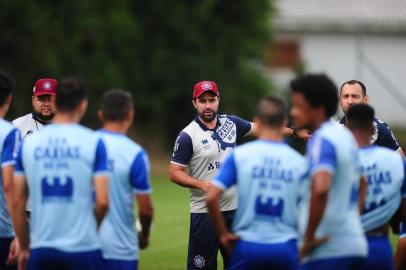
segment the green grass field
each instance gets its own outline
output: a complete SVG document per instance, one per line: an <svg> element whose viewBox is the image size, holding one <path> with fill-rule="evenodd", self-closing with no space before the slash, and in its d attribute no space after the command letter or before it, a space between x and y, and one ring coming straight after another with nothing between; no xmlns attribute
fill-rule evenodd
<svg viewBox="0 0 406 270"><path fill-rule="evenodd" d="M187 248L189 231L189 216L188 189L178 186L170 181L167 176L153 176L152 179L154 208L155 212L149 247L145 250L141 251L139 262L139 269L146 270L177 270L186 269ZM219 269L222 269L221 259L219 261Z"/></svg>
<svg viewBox="0 0 406 270"><path fill-rule="evenodd" d="M154 176L152 181L153 189L153 199L155 212L153 226L151 234L150 245L147 250L141 251L139 263L139 269L144 270L177 270L186 269L186 264L187 248L189 229L189 215L188 190L170 182L167 176ZM395 248L397 237L391 235L392 247ZM219 265L218 269L222 269L221 260L219 260Z"/></svg>

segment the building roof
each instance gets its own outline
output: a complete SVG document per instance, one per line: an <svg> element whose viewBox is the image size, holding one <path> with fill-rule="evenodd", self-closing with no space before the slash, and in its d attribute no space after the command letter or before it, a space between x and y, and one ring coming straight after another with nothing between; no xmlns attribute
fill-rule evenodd
<svg viewBox="0 0 406 270"><path fill-rule="evenodd" d="M284 32L308 31L325 32L364 32L395 33L406 33L406 0L274 0L276 11L273 21L276 30Z"/></svg>

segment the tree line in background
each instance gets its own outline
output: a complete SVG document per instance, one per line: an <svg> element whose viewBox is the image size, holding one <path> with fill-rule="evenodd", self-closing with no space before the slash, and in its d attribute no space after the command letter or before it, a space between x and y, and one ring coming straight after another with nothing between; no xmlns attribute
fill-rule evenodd
<svg viewBox="0 0 406 270"><path fill-rule="evenodd" d="M78 75L86 79L89 87L89 109L84 122L92 127L98 127L96 115L101 93L113 87L123 88L133 93L136 110L136 126L143 134L158 134L154 139L167 146L172 144L179 130L192 120L194 114L191 99L193 85L199 80L213 80L218 83L222 99L220 111L252 118L256 100L269 90L269 84L261 75L255 64L262 58L263 48L269 44L272 9L271 0L166 0L134 1L47 0L37 1L14 0L3 3L0 12L1 37L0 42L0 68L12 74L16 81L16 90L12 111L7 115L10 119L31 111L31 90L36 79L40 77L54 77L58 79L66 75Z"/></svg>

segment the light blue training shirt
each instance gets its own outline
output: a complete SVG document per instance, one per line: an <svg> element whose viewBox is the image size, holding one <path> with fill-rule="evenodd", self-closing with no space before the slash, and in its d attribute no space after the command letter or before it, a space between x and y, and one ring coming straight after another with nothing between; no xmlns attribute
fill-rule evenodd
<svg viewBox="0 0 406 270"><path fill-rule="evenodd" d="M389 222L391 218L398 208L401 202L402 197L406 197L406 181L405 174L406 162L400 154L387 148L371 145L359 150L362 173L366 178L368 183L368 192L366 197L364 209L362 215L362 224L366 232L384 225Z"/></svg>
<svg viewBox="0 0 406 270"><path fill-rule="evenodd" d="M33 134L25 139L19 152L16 163L15 174L19 175L23 174L26 178L30 196L29 200L32 207L30 227L30 248L54 248L67 252L85 252L100 249L100 242L97 233L97 224L94 212L94 203L93 199L94 189L94 176L102 174L107 175L107 161L105 145L95 132L78 124L52 124L46 126L38 132Z"/></svg>
<svg viewBox="0 0 406 270"><path fill-rule="evenodd" d="M359 182L361 177L358 156L358 147L350 131L345 127L330 121L326 121L321 126L313 135L309 141L306 154L308 162L308 179L300 212L300 222L301 234L304 235L309 218L310 196L311 180L315 173L322 171L330 172L332 176L332 180L331 187L328 194L327 203L323 216L315 234L315 238L330 237L329 241L323 244L311 252L304 258L304 262L326 259L330 259L346 257L365 257L367 253L367 245L362 228L358 205Z"/></svg>
<svg viewBox="0 0 406 270"><path fill-rule="evenodd" d="M151 194L150 173L150 167L148 157L146 153L141 146L122 134L101 129L97 133L105 142L108 158L108 165L110 173L109 191L110 205L108 214L101 224L99 232L102 245L103 257L107 259L122 260L137 260L139 251L138 246L138 239L134 224L135 219L134 210L134 194Z"/></svg>
<svg viewBox="0 0 406 270"><path fill-rule="evenodd" d="M273 141L259 140L239 146L229 155L219 173L215 178L213 184L219 188L225 190L237 184L237 196L238 206L233 224L233 230L242 240L251 242L268 244L281 243L298 238L298 231L297 224L299 192L301 179L305 171L305 161L304 157L284 143Z"/></svg>
<svg viewBox="0 0 406 270"><path fill-rule="evenodd" d="M3 119L0 119L0 162L2 167L7 166L14 165L16 156L21 139L19 131L10 123ZM14 236L14 232L12 222L8 211L3 188L3 181L1 171L0 173L0 238L9 238Z"/></svg>

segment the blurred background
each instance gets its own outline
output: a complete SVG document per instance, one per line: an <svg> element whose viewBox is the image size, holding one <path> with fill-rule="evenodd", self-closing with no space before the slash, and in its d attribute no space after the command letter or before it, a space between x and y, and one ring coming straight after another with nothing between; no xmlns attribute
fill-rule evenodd
<svg viewBox="0 0 406 270"><path fill-rule="evenodd" d="M9 120L30 112L32 89L35 81L41 77L53 77L57 79L71 74L85 78L89 87L89 108L83 123L93 128L100 127L96 114L102 92L112 88L122 88L132 92L135 100L136 118L130 135L146 148L152 160L154 195L156 214L150 249L141 252L141 269L184 269L187 248L188 218L187 190L170 183L166 173L172 146L179 131L194 118L195 113L191 103L193 85L200 80L213 80L218 83L221 95L220 113L235 114L251 120L257 99L268 93L278 94L289 101L288 82L296 76L308 72L325 72L339 85L350 79L358 79L366 84L371 104L375 107L378 117L390 125L401 144L406 148L406 0L166 0L133 1L129 0L94 1L85 0L15 0L0 2L0 68L15 76L16 84L13 106L7 116Z"/></svg>
<svg viewBox="0 0 406 270"><path fill-rule="evenodd" d="M0 68L10 73L16 78L17 86L13 107L8 115L9 120L31 111L31 91L35 80L41 77L54 77L58 79L67 75L77 75L87 79L90 91L90 108L84 120L85 124L96 129L99 125L96 115L101 93L116 86L133 92L137 112L135 124L131 134L155 152L168 154L178 132L195 116L191 104L192 85L201 80L215 80L219 85L222 99L220 111L251 119L256 99L267 93L276 93L288 98L287 85L294 76L307 72L326 72L338 85L350 79L357 79L366 83L371 104L375 107L378 117L387 122L398 131L406 126L403 115L406 114L405 72L406 68L406 0L252 0L204 0L96 1L82 0L60 1L51 0L33 1L16 0L2 2L0 13L1 38L0 43Z"/></svg>

